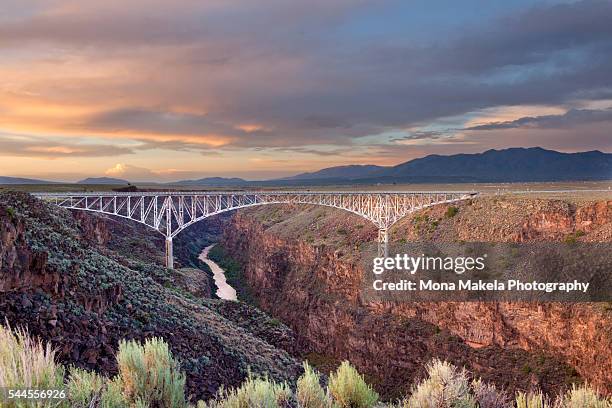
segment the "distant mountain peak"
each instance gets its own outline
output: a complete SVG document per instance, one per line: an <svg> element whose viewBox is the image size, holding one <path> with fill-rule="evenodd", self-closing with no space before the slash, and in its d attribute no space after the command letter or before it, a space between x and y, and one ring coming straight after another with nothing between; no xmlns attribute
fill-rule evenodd
<svg viewBox="0 0 612 408"><path fill-rule="evenodd" d="M309 180L332 179L338 178L355 179L366 177L375 173L385 168L385 167L374 165L344 165L342 166L337 166L320 170L319 171L303 173L293 176L280 179L278 180Z"/></svg>

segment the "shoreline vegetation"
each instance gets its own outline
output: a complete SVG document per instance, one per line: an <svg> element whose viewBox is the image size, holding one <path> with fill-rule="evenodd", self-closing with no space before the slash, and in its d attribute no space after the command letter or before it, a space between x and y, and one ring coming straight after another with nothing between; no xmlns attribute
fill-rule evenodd
<svg viewBox="0 0 612 408"><path fill-rule="evenodd" d="M0 387L12 389L65 389L67 398L62 400L37 401L39 407L105 408L144 407L187 408L280 408L289 407L312 408L432 408L436 407L445 408L611 408L612 399L603 397L587 385L575 386L554 398L537 391L526 393L520 392L513 396L477 378L471 378L468 372L449 363L435 359L426 364L427 377L412 387L412 392L401 400L384 403L364 378L347 360L325 381L307 362L303 366L303 371L294 387L286 383L274 381L264 376L249 375L242 385L236 388L220 389L214 399L190 404L185 393L185 373L181 371L180 363L169 350L168 344L161 338L150 338L141 343L137 341L120 341L116 357L119 373L111 378L86 370L56 363L55 352L49 345L32 338L27 331L20 329L15 330L0 325ZM29 406L25 399L9 401L5 395L1 405L8 408Z"/></svg>

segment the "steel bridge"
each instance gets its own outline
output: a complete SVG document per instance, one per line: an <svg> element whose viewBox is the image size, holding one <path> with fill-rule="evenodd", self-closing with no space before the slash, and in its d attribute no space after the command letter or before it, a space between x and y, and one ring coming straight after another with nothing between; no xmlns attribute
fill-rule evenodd
<svg viewBox="0 0 612 408"><path fill-rule="evenodd" d="M223 192L131 192L127 193L111 192L87 193L37 193L33 195L67 209L89 211L125 218L147 225L165 237L166 263L167 268L173 268L173 238L184 229L197 222L214 215L242 208L268 204L302 204L319 205L341 209L354 213L372 222L378 229L378 256L388 256L388 229L401 218L412 212L439 204L455 202L477 196L477 192L443 192L363 191L355 192L333 191L251 191Z"/></svg>

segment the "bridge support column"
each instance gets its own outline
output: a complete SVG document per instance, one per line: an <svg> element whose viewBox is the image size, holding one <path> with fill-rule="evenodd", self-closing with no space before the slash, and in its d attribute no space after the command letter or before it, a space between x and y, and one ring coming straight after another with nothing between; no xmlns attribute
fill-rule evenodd
<svg viewBox="0 0 612 408"><path fill-rule="evenodd" d="M166 237L165 244L165 249L166 255L165 253L166 268L170 269L174 269L173 266L173 246L172 237Z"/></svg>
<svg viewBox="0 0 612 408"><path fill-rule="evenodd" d="M378 257L387 257L388 255L388 237L387 228L379 228L378 239Z"/></svg>

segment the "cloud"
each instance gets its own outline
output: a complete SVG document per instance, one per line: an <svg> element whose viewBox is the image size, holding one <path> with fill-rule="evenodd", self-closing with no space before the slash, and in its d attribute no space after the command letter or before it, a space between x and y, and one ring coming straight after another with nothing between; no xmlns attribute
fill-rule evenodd
<svg viewBox="0 0 612 408"><path fill-rule="evenodd" d="M110 176L108 177L122 178L133 181L146 180L151 180L156 178L157 174L150 170L145 168L122 163L118 163L105 171L105 175Z"/></svg>
<svg viewBox="0 0 612 408"><path fill-rule="evenodd" d="M35 125L54 133L133 141L129 148L98 146L101 155L164 150L213 155L265 150L271 154L300 153L316 157L349 156L357 149L401 156L411 146L423 145L434 152L442 143L475 144L474 149L517 142L493 130L528 129L520 139L525 143L556 143L545 130L581 126L580 140L598 142L601 130L587 124L603 123L606 114L578 108L583 101L595 101L612 96L612 3L604 0L588 0L559 4L544 3L533 7L500 7L496 14L469 24L448 25L442 35L435 26L411 30L411 13L393 13L399 2L324 0L289 2L280 0L244 1L180 1L180 7L173 2L136 0L132 2L70 0L60 2L42 1L26 12L13 5L0 26L0 74L3 78L0 100L11 100L11 104L0 104L0 124L10 130ZM521 118L461 128L465 120L449 124L441 122L498 106L543 105L576 108L559 117L528 112ZM93 154L90 145L76 143L56 147L41 138L43 152L32 151L34 155L51 154L55 157ZM397 18L375 20L380 9ZM44 114L34 102L54 108ZM481 129L490 131L488 140L477 135ZM429 14L445 13L432 4ZM5 152L23 152L23 146Z"/></svg>
<svg viewBox="0 0 612 408"><path fill-rule="evenodd" d="M580 125L601 122L612 121L612 108L600 110L578 109L572 109L561 115L547 115L532 117L522 117L513 121L493 122L466 128L463 130L485 130L508 129L521 128L544 129L551 129L570 128Z"/></svg>
<svg viewBox="0 0 612 408"><path fill-rule="evenodd" d="M419 140L434 140L444 138L449 138L455 134L459 129L446 129L444 130L413 130L409 131L407 135L399 138L392 139L392 141Z"/></svg>
<svg viewBox="0 0 612 408"><path fill-rule="evenodd" d="M93 129L98 131L136 135L146 134L151 135L166 135L171 137L163 138L156 138L157 143L176 143L182 140L193 145L203 145L213 147L218 147L228 144L234 135L248 133L225 124L215 122L206 115L189 114L166 111L156 111L141 109L121 109L101 113L90 118L82 125L84 129ZM186 136L198 136L195 138L190 138Z"/></svg>
<svg viewBox="0 0 612 408"><path fill-rule="evenodd" d="M118 146L101 144L84 144L60 142L32 136L20 136L0 134L0 156L9 156L36 157L50 159L56 159L68 157L93 157L116 156L135 153L132 149Z"/></svg>

